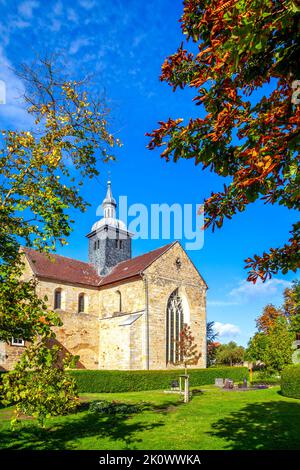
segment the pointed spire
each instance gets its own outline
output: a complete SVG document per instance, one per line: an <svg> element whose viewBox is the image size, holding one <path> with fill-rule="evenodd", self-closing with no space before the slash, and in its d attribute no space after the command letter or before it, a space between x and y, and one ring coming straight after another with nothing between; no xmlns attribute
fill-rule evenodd
<svg viewBox="0 0 300 470"><path fill-rule="evenodd" d="M107 185L107 191L105 199L103 201L102 205L104 212L104 217L107 218L116 218L116 205L117 207L116 201L113 196L112 193L111 186L111 182L112 181L108 180Z"/></svg>

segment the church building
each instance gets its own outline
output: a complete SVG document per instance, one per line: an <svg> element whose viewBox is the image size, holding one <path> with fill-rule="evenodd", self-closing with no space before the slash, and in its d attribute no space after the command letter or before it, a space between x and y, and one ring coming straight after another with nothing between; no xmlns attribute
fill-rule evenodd
<svg viewBox="0 0 300 470"><path fill-rule="evenodd" d="M88 248L88 263L55 254L47 255L28 248L23 248L25 265L24 280L33 277L38 280L37 293L42 297L47 296L49 308L58 312L64 325L55 329L57 342L67 351L74 355L79 355L78 368L92 369L133 370L160 369L173 368L178 356L176 342L184 323L189 323L201 356L196 367L206 367L206 283L178 241L171 243L139 256L132 257L132 235L123 222L117 219L116 212L117 204L112 194L111 183L108 182L107 194L103 202L104 217L95 222L87 236ZM10 370L26 346L21 338L12 338L11 344L1 344L0 369Z"/></svg>

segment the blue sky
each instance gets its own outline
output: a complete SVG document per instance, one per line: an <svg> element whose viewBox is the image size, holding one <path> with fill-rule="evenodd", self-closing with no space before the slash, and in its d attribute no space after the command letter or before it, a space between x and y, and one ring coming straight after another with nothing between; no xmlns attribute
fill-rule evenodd
<svg viewBox="0 0 300 470"><path fill-rule="evenodd" d="M144 134L157 127L157 121L173 117L185 118L203 112L192 104L193 91L178 91L174 94L169 86L159 81L160 68L164 58L175 51L182 40L179 20L181 13L181 2L174 0L116 0L108 2L103 0L26 1L0 0L1 23L0 28L0 78L7 84L7 104L0 106L0 127L28 127L29 122L18 98L22 91L22 85L11 69L23 61L32 61L36 53L43 54L56 51L64 53L70 74L75 78L91 73L95 93L104 89L111 109L112 130L123 141L123 147L116 151L117 161L103 168L100 177L84 186L83 195L92 205L85 214L75 214L76 223L68 246L60 250L60 254L87 260L87 242L84 237L96 219L96 211L104 196L108 169L112 174L114 196L127 195L129 204L142 203L149 207L153 203L199 204L213 191L221 190L224 180L208 172L204 172L190 161L181 161L176 164L161 160L158 152L151 152L145 148L149 140ZM209 285L208 298L208 319L216 321L222 334L219 340L226 342L231 339L245 345L255 329L255 319L267 303L281 304L283 290L296 275L292 273L285 276L279 275L266 283L255 286L247 283L243 260L272 246L279 246L285 242L296 214L281 207L269 207L257 202L231 221L225 222L224 227L214 233L207 230L203 249L188 253ZM169 242L165 240L136 240L133 246L135 256Z"/></svg>

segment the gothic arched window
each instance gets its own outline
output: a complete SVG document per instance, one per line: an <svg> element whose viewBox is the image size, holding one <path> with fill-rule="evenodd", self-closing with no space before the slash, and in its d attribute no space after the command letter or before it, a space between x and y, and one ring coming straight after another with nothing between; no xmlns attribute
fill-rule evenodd
<svg viewBox="0 0 300 470"><path fill-rule="evenodd" d="M85 295L86 294L83 293L79 294L78 299L78 313L84 313L85 311Z"/></svg>
<svg viewBox="0 0 300 470"><path fill-rule="evenodd" d="M60 288L56 288L54 292L54 309L61 309L62 299L62 290Z"/></svg>
<svg viewBox="0 0 300 470"><path fill-rule="evenodd" d="M183 328L184 322L184 315L182 299L179 294L177 288L169 298L167 305L166 332L166 364L173 364L177 362L179 358L178 344L176 343L179 339L180 333Z"/></svg>
<svg viewBox="0 0 300 470"><path fill-rule="evenodd" d="M117 302L118 308L118 312L122 312L122 295L120 291L118 289L116 292L117 296L117 300L118 304Z"/></svg>

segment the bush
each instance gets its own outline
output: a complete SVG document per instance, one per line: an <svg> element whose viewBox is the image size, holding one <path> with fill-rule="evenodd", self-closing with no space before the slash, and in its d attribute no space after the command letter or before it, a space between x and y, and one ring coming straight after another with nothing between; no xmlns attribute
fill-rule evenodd
<svg viewBox="0 0 300 470"><path fill-rule="evenodd" d="M141 406L123 403L112 401L114 402L110 402L105 400L101 400L99 401L95 401L90 404L89 409L90 412L103 414L116 415L126 415L141 412Z"/></svg>
<svg viewBox="0 0 300 470"><path fill-rule="evenodd" d="M282 372L281 377L281 391L284 396L295 398L300 398L300 365L294 365L286 367Z"/></svg>
<svg viewBox="0 0 300 470"><path fill-rule="evenodd" d="M2 383L2 381L5 373L8 373L5 371L0 371L0 386Z"/></svg>
<svg viewBox="0 0 300 470"><path fill-rule="evenodd" d="M178 379L179 375L183 375L184 371L179 369L175 370L136 371L79 370L73 370L68 372L76 381L79 393L93 393L128 392L137 391L170 389L171 382ZM224 368L192 369L188 371L190 378L190 386L208 385L213 384L216 378L229 378L237 382L241 381L245 378L249 379L248 369L245 367L222 367Z"/></svg>
<svg viewBox="0 0 300 470"><path fill-rule="evenodd" d="M251 384L252 386L261 385L280 385L281 381L280 378L272 377L264 379L262 379L252 380Z"/></svg>

